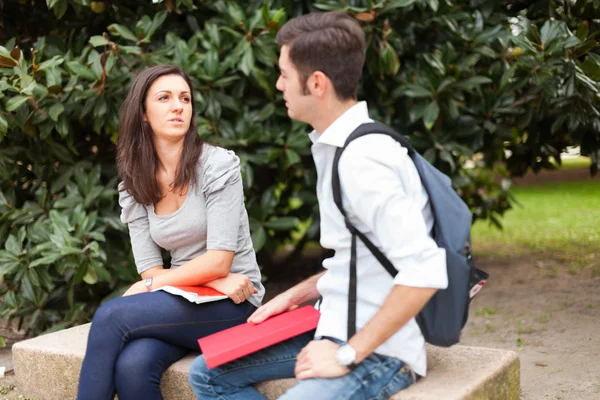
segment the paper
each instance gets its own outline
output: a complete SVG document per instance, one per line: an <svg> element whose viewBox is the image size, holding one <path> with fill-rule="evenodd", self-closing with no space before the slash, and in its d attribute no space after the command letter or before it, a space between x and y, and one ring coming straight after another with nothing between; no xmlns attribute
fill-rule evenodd
<svg viewBox="0 0 600 400"><path fill-rule="evenodd" d="M160 290L183 297L189 301L198 304L226 299L228 298L226 295L211 288L202 286L165 286L151 290L154 292Z"/></svg>

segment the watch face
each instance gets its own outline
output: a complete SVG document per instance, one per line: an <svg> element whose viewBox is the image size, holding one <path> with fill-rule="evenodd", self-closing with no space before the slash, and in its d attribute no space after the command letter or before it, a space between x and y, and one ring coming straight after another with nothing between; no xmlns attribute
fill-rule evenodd
<svg viewBox="0 0 600 400"><path fill-rule="evenodd" d="M341 365L348 366L354 363L356 359L356 352L351 346L346 344L342 346L337 350L336 355L337 360Z"/></svg>

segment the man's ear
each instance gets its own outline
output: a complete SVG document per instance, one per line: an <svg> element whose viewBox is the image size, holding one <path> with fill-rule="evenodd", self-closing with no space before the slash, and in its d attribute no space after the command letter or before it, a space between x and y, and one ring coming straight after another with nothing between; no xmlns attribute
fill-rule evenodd
<svg viewBox="0 0 600 400"><path fill-rule="evenodd" d="M307 84L312 94L316 95L318 97L324 97L327 93L332 87L331 82L327 76L323 72L319 71L315 71L310 77L307 82Z"/></svg>

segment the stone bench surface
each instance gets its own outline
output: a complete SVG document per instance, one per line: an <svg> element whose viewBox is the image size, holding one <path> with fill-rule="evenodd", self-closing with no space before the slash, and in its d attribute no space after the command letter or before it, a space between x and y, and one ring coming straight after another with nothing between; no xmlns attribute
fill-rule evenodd
<svg viewBox="0 0 600 400"><path fill-rule="evenodd" d="M456 345L450 348L438 348L432 346L428 348L428 375L417 383L393 396L391 400L456 400L475 399L506 400L519 399L520 387L519 380L520 370L519 359L515 352L505 350L460 346ZM74 399L76 395L78 378L85 350L90 324L83 325L20 342L14 345L12 351L15 372L21 393L27 397L43 400L55 400ZM196 356L191 354L172 365L163 375L161 381L161 390L165 400L195 400L187 379L189 366ZM294 378L264 382L256 385L257 389L269 399L276 399L295 383Z"/></svg>

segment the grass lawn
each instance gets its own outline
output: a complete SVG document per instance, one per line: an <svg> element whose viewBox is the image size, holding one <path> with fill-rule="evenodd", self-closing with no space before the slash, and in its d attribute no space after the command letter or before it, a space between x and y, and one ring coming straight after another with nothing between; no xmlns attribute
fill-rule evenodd
<svg viewBox="0 0 600 400"><path fill-rule="evenodd" d="M588 168L590 167L591 162L588 157L580 156L581 157L568 158L564 158L561 160L562 164L559 168L563 170L573 169Z"/></svg>
<svg viewBox="0 0 600 400"><path fill-rule="evenodd" d="M507 212L502 220L504 230L498 230L486 221L477 221L473 227L473 245L477 254L520 254L533 251L546 251L560 254L586 256L595 255L600 256L600 180L591 180L572 182L548 183L544 185L516 188L512 192L521 206L515 205L514 209Z"/></svg>

